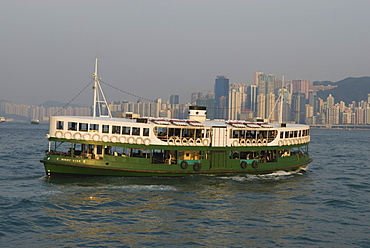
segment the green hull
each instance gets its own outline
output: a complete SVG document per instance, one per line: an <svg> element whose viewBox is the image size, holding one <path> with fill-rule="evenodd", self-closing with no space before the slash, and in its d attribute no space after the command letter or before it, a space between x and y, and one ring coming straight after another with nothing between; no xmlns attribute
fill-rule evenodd
<svg viewBox="0 0 370 248"><path fill-rule="evenodd" d="M95 175L108 176L143 176L178 177L182 177L201 174L214 175L256 174L267 174L279 171L288 171L286 172L298 171L305 168L312 160L307 154L303 156L298 154L286 157L279 157L275 162L268 162L256 160L238 159L231 159L228 155L230 151L229 149L223 150L206 151L212 154L210 158L197 161L197 163L190 163L184 169L181 165L179 160L177 164L153 164L149 158L143 158L123 157L107 155L102 159L95 159L79 158L49 154L40 162L44 163L46 175L51 175L55 173L60 174ZM276 149L281 149L281 147L276 147ZM268 149L274 149L272 146Z"/></svg>

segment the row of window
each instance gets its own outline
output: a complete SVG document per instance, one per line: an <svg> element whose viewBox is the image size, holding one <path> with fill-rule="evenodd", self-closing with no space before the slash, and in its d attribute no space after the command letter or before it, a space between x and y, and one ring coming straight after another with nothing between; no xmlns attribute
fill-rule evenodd
<svg viewBox="0 0 370 248"><path fill-rule="evenodd" d="M141 129L140 127L118 126L113 125L113 126L101 124L101 132L104 133L110 134L129 135L140 136L141 134ZM67 129L71 131L88 132L99 132L99 124L68 122L68 124ZM64 121L57 121L56 124L56 129L59 130L64 130ZM149 128L143 128L142 132L143 131L142 135L145 136L149 136Z"/></svg>
<svg viewBox="0 0 370 248"><path fill-rule="evenodd" d="M289 131L282 132L281 131L280 136L281 139L286 138L293 138L309 136L309 129L303 129L305 130Z"/></svg>

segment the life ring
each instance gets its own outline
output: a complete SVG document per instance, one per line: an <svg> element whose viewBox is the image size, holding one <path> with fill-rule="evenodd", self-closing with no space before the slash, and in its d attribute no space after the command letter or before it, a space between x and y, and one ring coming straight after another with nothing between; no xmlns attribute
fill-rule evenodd
<svg viewBox="0 0 370 248"><path fill-rule="evenodd" d="M188 162L184 160L180 163L180 167L183 169L187 169L188 167Z"/></svg>
<svg viewBox="0 0 370 248"><path fill-rule="evenodd" d="M257 142L256 139L253 139L252 141L252 145L255 146Z"/></svg>
<svg viewBox="0 0 370 248"><path fill-rule="evenodd" d="M144 144L147 146L151 145L150 144L150 140L151 139L147 138L144 140Z"/></svg>
<svg viewBox="0 0 370 248"><path fill-rule="evenodd" d="M250 139L247 139L246 142L246 146L251 146L251 142Z"/></svg>
<svg viewBox="0 0 370 248"><path fill-rule="evenodd" d="M136 141L135 140L133 137L129 137L128 139L128 143L131 144L132 144Z"/></svg>
<svg viewBox="0 0 370 248"><path fill-rule="evenodd" d="M94 141L99 141L100 140L100 136L98 134L94 134L92 138Z"/></svg>
<svg viewBox="0 0 370 248"><path fill-rule="evenodd" d="M168 139L168 145L174 145L174 137L173 139L172 137Z"/></svg>
<svg viewBox="0 0 370 248"><path fill-rule="evenodd" d="M88 141L91 139L91 135L87 133L83 135L83 138Z"/></svg>
<svg viewBox="0 0 370 248"><path fill-rule="evenodd" d="M246 161L242 161L240 164L240 165L242 169L246 169L248 164Z"/></svg>
<svg viewBox="0 0 370 248"><path fill-rule="evenodd" d="M252 167L254 168L258 168L258 161L254 160L252 163Z"/></svg>
<svg viewBox="0 0 370 248"><path fill-rule="evenodd" d="M203 146L208 146L209 144L209 140L207 139L203 139L202 142Z"/></svg>
<svg viewBox="0 0 370 248"><path fill-rule="evenodd" d="M241 139L239 142L240 145L242 146L246 146L246 142L245 139Z"/></svg>
<svg viewBox="0 0 370 248"><path fill-rule="evenodd" d="M75 133L74 135L74 139L78 140L81 139L82 136L81 133Z"/></svg>
<svg viewBox="0 0 370 248"><path fill-rule="evenodd" d="M112 136L111 138L111 142L116 143L118 140L117 136Z"/></svg>
<svg viewBox="0 0 370 248"><path fill-rule="evenodd" d="M263 139L262 144L263 142L263 144L265 147L268 143L267 139Z"/></svg>
<svg viewBox="0 0 370 248"><path fill-rule="evenodd" d="M60 138L62 138L63 134L61 131L56 131L55 133L55 137Z"/></svg>
<svg viewBox="0 0 370 248"><path fill-rule="evenodd" d="M279 140L278 144L280 145L278 146L283 146L283 142L284 144L283 140Z"/></svg>
<svg viewBox="0 0 370 248"><path fill-rule="evenodd" d="M258 140L257 143L258 146L262 146L262 140Z"/></svg>
<svg viewBox="0 0 370 248"><path fill-rule="evenodd" d="M199 138L197 138L195 142L195 143L197 146L201 146L202 144L201 139Z"/></svg>
<svg viewBox="0 0 370 248"><path fill-rule="evenodd" d="M194 146L194 141L191 137L188 142L188 143L190 146Z"/></svg>
<svg viewBox="0 0 370 248"><path fill-rule="evenodd" d="M66 132L64 135L65 138L67 139L71 139L72 135L70 132Z"/></svg>
<svg viewBox="0 0 370 248"><path fill-rule="evenodd" d="M104 142L108 142L109 140L109 139L108 135L104 135L103 137L102 135L102 141Z"/></svg>
<svg viewBox="0 0 370 248"><path fill-rule="evenodd" d="M140 145L143 143L143 139L140 137L139 136L136 140L136 142L139 146Z"/></svg>
<svg viewBox="0 0 370 248"><path fill-rule="evenodd" d="M126 143L126 137L123 137L123 136L119 138L120 143Z"/></svg>
<svg viewBox="0 0 370 248"><path fill-rule="evenodd" d="M232 143L232 146L236 146L235 147L239 145L239 144L238 140L234 140Z"/></svg>
<svg viewBox="0 0 370 248"><path fill-rule="evenodd" d="M182 141L182 145L186 145L184 146L188 145L188 141L187 138L183 138Z"/></svg>
<svg viewBox="0 0 370 248"><path fill-rule="evenodd" d="M194 163L193 167L194 171L200 171L201 169L201 164L196 162L197 163Z"/></svg>
<svg viewBox="0 0 370 248"><path fill-rule="evenodd" d="M174 145L180 146L181 144L181 139L180 138L176 138L174 142L176 144Z"/></svg>

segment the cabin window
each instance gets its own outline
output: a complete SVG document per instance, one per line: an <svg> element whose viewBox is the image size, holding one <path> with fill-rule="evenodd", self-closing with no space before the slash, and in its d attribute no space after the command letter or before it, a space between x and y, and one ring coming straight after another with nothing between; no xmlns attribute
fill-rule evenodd
<svg viewBox="0 0 370 248"><path fill-rule="evenodd" d="M109 125L102 125L102 133L109 133Z"/></svg>
<svg viewBox="0 0 370 248"><path fill-rule="evenodd" d="M255 132L257 131L252 131L248 130L246 133L246 138L249 139L255 139Z"/></svg>
<svg viewBox="0 0 370 248"><path fill-rule="evenodd" d="M158 138L163 139L167 139L167 128L159 127L156 129L157 134L156 132L156 134Z"/></svg>
<svg viewBox="0 0 370 248"><path fill-rule="evenodd" d="M90 124L90 132L98 132L99 130L99 124Z"/></svg>
<svg viewBox="0 0 370 248"><path fill-rule="evenodd" d="M112 126L112 134L120 134L121 128L120 126Z"/></svg>
<svg viewBox="0 0 370 248"><path fill-rule="evenodd" d="M195 130L193 129L183 129L182 132L182 137L193 138L194 138L195 132Z"/></svg>
<svg viewBox="0 0 370 248"><path fill-rule="evenodd" d="M280 132L280 139L283 139L284 137L284 132Z"/></svg>
<svg viewBox="0 0 370 248"><path fill-rule="evenodd" d="M143 128L143 136L149 136L149 128Z"/></svg>
<svg viewBox="0 0 370 248"><path fill-rule="evenodd" d="M176 137L180 137L181 131L181 129L179 128L169 128L169 137L176 136Z"/></svg>
<svg viewBox="0 0 370 248"><path fill-rule="evenodd" d="M79 131L86 132L88 131L88 124L86 123L79 123Z"/></svg>
<svg viewBox="0 0 370 248"><path fill-rule="evenodd" d="M136 136L140 135L140 128L138 127L133 127L132 130L132 135L136 135Z"/></svg>
<svg viewBox="0 0 370 248"><path fill-rule="evenodd" d="M286 131L285 134L285 138L289 138L289 131Z"/></svg>
<svg viewBox="0 0 370 248"><path fill-rule="evenodd" d="M77 123L75 122L68 122L68 130L75 131L77 131Z"/></svg>
<svg viewBox="0 0 370 248"><path fill-rule="evenodd" d="M64 121L57 121L56 124L56 129L61 130L65 129L64 128Z"/></svg>
<svg viewBox="0 0 370 248"><path fill-rule="evenodd" d="M122 134L125 135L130 135L130 127L127 127L123 126L122 129Z"/></svg>
<svg viewBox="0 0 370 248"><path fill-rule="evenodd" d="M268 133L269 137L268 135L268 142L269 142L273 141L276 137L277 135L277 131L275 130L270 130Z"/></svg>

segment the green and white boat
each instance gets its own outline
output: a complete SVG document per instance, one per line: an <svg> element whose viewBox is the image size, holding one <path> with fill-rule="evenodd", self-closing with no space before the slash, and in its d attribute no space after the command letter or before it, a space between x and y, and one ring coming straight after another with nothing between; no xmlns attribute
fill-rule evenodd
<svg viewBox="0 0 370 248"><path fill-rule="evenodd" d="M127 119L121 118L112 118L108 108L106 116L97 113L105 100L100 87L96 63L94 77L94 97L93 116L89 117L63 116L50 116L50 128L47 137L49 141L49 147L45 156L42 161L47 175L66 174L116 176L150 176L173 177L197 175L223 175L266 174L280 171L295 172L306 169L307 164L312 161L308 153L308 145L310 141L310 131L308 125L279 123L267 123L263 121L212 121L206 120L206 107L193 106L189 107L189 119L182 120L176 119L148 118ZM104 101L98 100L101 93Z"/></svg>

